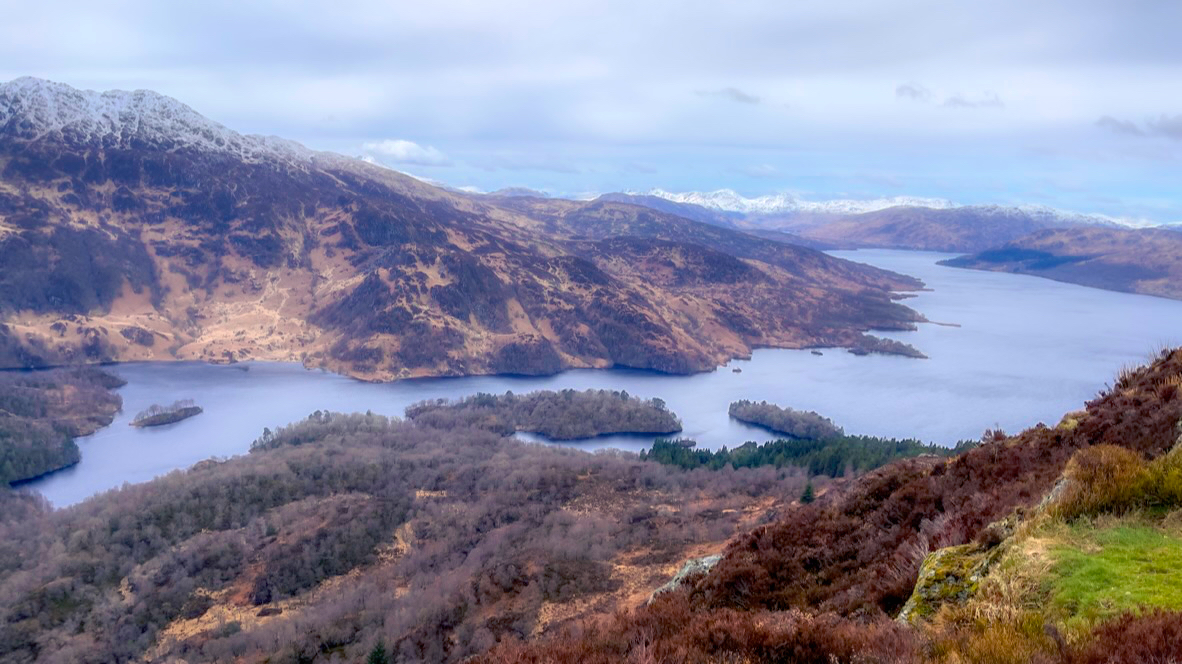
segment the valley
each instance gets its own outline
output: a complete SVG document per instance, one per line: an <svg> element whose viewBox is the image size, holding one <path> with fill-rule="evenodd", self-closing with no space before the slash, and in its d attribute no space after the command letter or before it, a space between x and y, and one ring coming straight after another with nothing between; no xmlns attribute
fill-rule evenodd
<svg viewBox="0 0 1182 664"><path fill-rule="evenodd" d="M230 363L246 360L295 361L368 380L484 374L549 375L564 369L626 367L678 374L706 371L760 347L838 346L919 356L920 351L874 340L868 330L910 330L923 318L896 300L923 285L910 277L834 258L809 248L761 240L743 233L621 203L476 196L433 186L389 169L271 137L244 136L205 118L179 102L147 91L96 93L26 77L0 87L0 365L14 368L111 361L195 360Z"/></svg>
<svg viewBox="0 0 1182 664"><path fill-rule="evenodd" d="M0 24L0 664L1182 664L1182 113L1179 3L742 2L258 3L47 0L8 7Z"/></svg>
<svg viewBox="0 0 1182 664"><path fill-rule="evenodd" d="M683 430L673 436L693 439L703 451L773 440L777 434L741 423L728 416L729 403L741 400L766 401L825 414L851 434L922 441L949 447L997 426L1011 432L1057 418L1092 396L1100 383L1123 366L1140 362L1147 350L1175 338L1169 330L1182 330L1182 303L1081 287L1028 276L949 268L937 264L946 254L864 250L842 254L846 258L921 277L931 287L908 302L931 320L957 326L925 324L913 332L894 333L900 339L927 350L931 359L919 361L887 355L856 356L840 349L825 349L820 357L803 350L756 349L749 360L736 360L720 370L683 376L632 370L574 370L544 377L494 376L405 380L388 383L363 382L293 363L245 362L229 365L188 362L127 363L106 368L129 382L117 391L124 404L112 425L78 441L83 456L79 465L44 478L30 486L62 508L127 482L141 482L206 460L243 454L265 428L276 429L318 410L371 412L401 418L407 408L421 401L456 400L479 393L520 395L539 390L623 390L640 399L661 398L681 420ZM128 427L133 415L154 405L192 398L206 414L158 430ZM608 435L562 443L586 451L611 448L639 452L649 447L656 436ZM517 437L538 442L553 442L542 436L518 433ZM1099 321L1091 311L1111 312Z"/></svg>

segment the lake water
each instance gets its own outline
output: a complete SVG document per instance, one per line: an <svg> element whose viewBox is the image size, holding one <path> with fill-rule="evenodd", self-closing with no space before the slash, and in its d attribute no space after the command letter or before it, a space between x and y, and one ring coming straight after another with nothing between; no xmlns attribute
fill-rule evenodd
<svg viewBox="0 0 1182 664"><path fill-rule="evenodd" d="M576 370L545 378L482 377L414 380L387 384L366 383L293 364L261 363L221 366L192 363L134 363L111 368L129 382L120 391L125 405L112 426L80 440L82 463L29 485L60 507L127 482L140 482L208 458L243 454L265 427L274 428L305 417L314 410L365 411L400 416L407 405L425 399L461 397L472 393L574 388L624 389L632 395L661 398L683 419L684 435L710 448L772 438L769 434L733 421L726 415L729 402L740 399L762 400L823 413L851 433L915 438L950 445L996 427L1014 432L1042 421L1052 424L1098 392L1122 366L1142 363L1156 346L1182 343L1182 302L1092 289L1032 277L940 267L936 262L950 255L904 251L866 250L834 254L918 277L931 289L906 302L933 321L952 325L923 324L917 332L883 334L912 344L931 357L925 360L875 355L858 357L836 348L817 357L808 351L758 350L749 361L736 361L711 373L677 377L637 371ZM179 399L194 399L206 413L172 425L141 430L127 425L135 414L154 403L167 404ZM651 443L652 437L610 436L568 444L590 450L605 447L639 450Z"/></svg>

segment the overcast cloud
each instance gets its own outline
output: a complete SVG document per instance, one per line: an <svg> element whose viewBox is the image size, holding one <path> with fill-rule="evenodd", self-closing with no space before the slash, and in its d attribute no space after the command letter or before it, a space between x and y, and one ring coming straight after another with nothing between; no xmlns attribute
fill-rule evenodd
<svg viewBox="0 0 1182 664"><path fill-rule="evenodd" d="M0 81L31 74L90 89L148 88L176 97L208 116L239 131L281 135L314 147L367 157L448 183L491 189L521 185L561 193L660 187L673 190L732 188L749 195L789 191L813 198L915 195L969 202L1042 203L1069 209L1171 221L1182 219L1176 184L1182 176L1182 49L1176 44L1182 4L1157 0L957 3L928 0L851 0L822 3L577 0L558 2L253 2L50 1L8 4L0 31Z"/></svg>

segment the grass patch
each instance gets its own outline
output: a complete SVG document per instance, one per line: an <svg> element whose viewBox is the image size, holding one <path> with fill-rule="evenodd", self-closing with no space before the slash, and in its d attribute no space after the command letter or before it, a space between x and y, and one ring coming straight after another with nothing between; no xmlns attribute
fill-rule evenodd
<svg viewBox="0 0 1182 664"><path fill-rule="evenodd" d="M1053 564L1048 578L1053 606L1070 617L1069 621L1093 622L1131 611L1138 612L1147 608L1182 609L1182 549L1182 538L1176 530L1157 527L1150 523L1129 518L1109 527L1081 521L1069 528L1065 538L1051 548Z"/></svg>

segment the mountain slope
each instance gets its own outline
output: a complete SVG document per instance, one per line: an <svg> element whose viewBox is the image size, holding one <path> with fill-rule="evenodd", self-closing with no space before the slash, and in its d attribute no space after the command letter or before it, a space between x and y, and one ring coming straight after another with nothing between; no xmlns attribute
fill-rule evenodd
<svg viewBox="0 0 1182 664"><path fill-rule="evenodd" d="M1052 222L1017 209L990 206L941 209L918 207L895 207L840 218L799 231L804 237L848 248L870 247L949 252L970 252L1003 243L1047 227Z"/></svg>
<svg viewBox="0 0 1182 664"><path fill-rule="evenodd" d="M1182 655L1182 575L1161 563L1181 556L1182 460L1177 424L1182 415L1182 350L1165 350L1147 366L1123 371L1113 385L1053 428L1040 424L1013 437L990 431L981 445L949 461L931 457L900 461L826 491L815 503L789 507L775 521L732 539L718 564L655 601L540 641L503 643L478 662L498 662L729 661L760 662L954 662L1131 663Z"/></svg>
<svg viewBox="0 0 1182 664"><path fill-rule="evenodd" d="M647 194L608 194L599 199L628 202L718 225L737 228L753 233L783 232L787 236L770 238L817 248L886 248L968 253L981 251L1011 241L1041 229L1088 226L1119 228L1134 222L1098 215L1083 215L1042 206L958 205L944 200L903 197L867 200L804 201L786 194L746 199L732 191L673 193L655 189Z"/></svg>
<svg viewBox="0 0 1182 664"><path fill-rule="evenodd" d="M642 208L599 208L592 203L478 196L443 190L390 170L270 137L244 136L206 119L178 102L147 91L94 93L34 79L20 79L0 86L0 346L0 366L37 366L64 362L149 359L294 360L372 379L482 373L552 373L564 368L624 366L679 372L706 370L759 346L868 345L867 329L906 329L921 317L893 301L892 291L919 287L916 280L800 249L768 249L749 236L668 215L646 223L620 222ZM651 281L630 262L639 255L670 266L668 279ZM738 298L732 293L738 273L749 275Z"/></svg>
<svg viewBox="0 0 1182 664"><path fill-rule="evenodd" d="M1104 289L1182 299L1182 232L1163 229L1068 228L1043 230L969 256L964 256L944 261L944 265L976 269L1026 274Z"/></svg>

